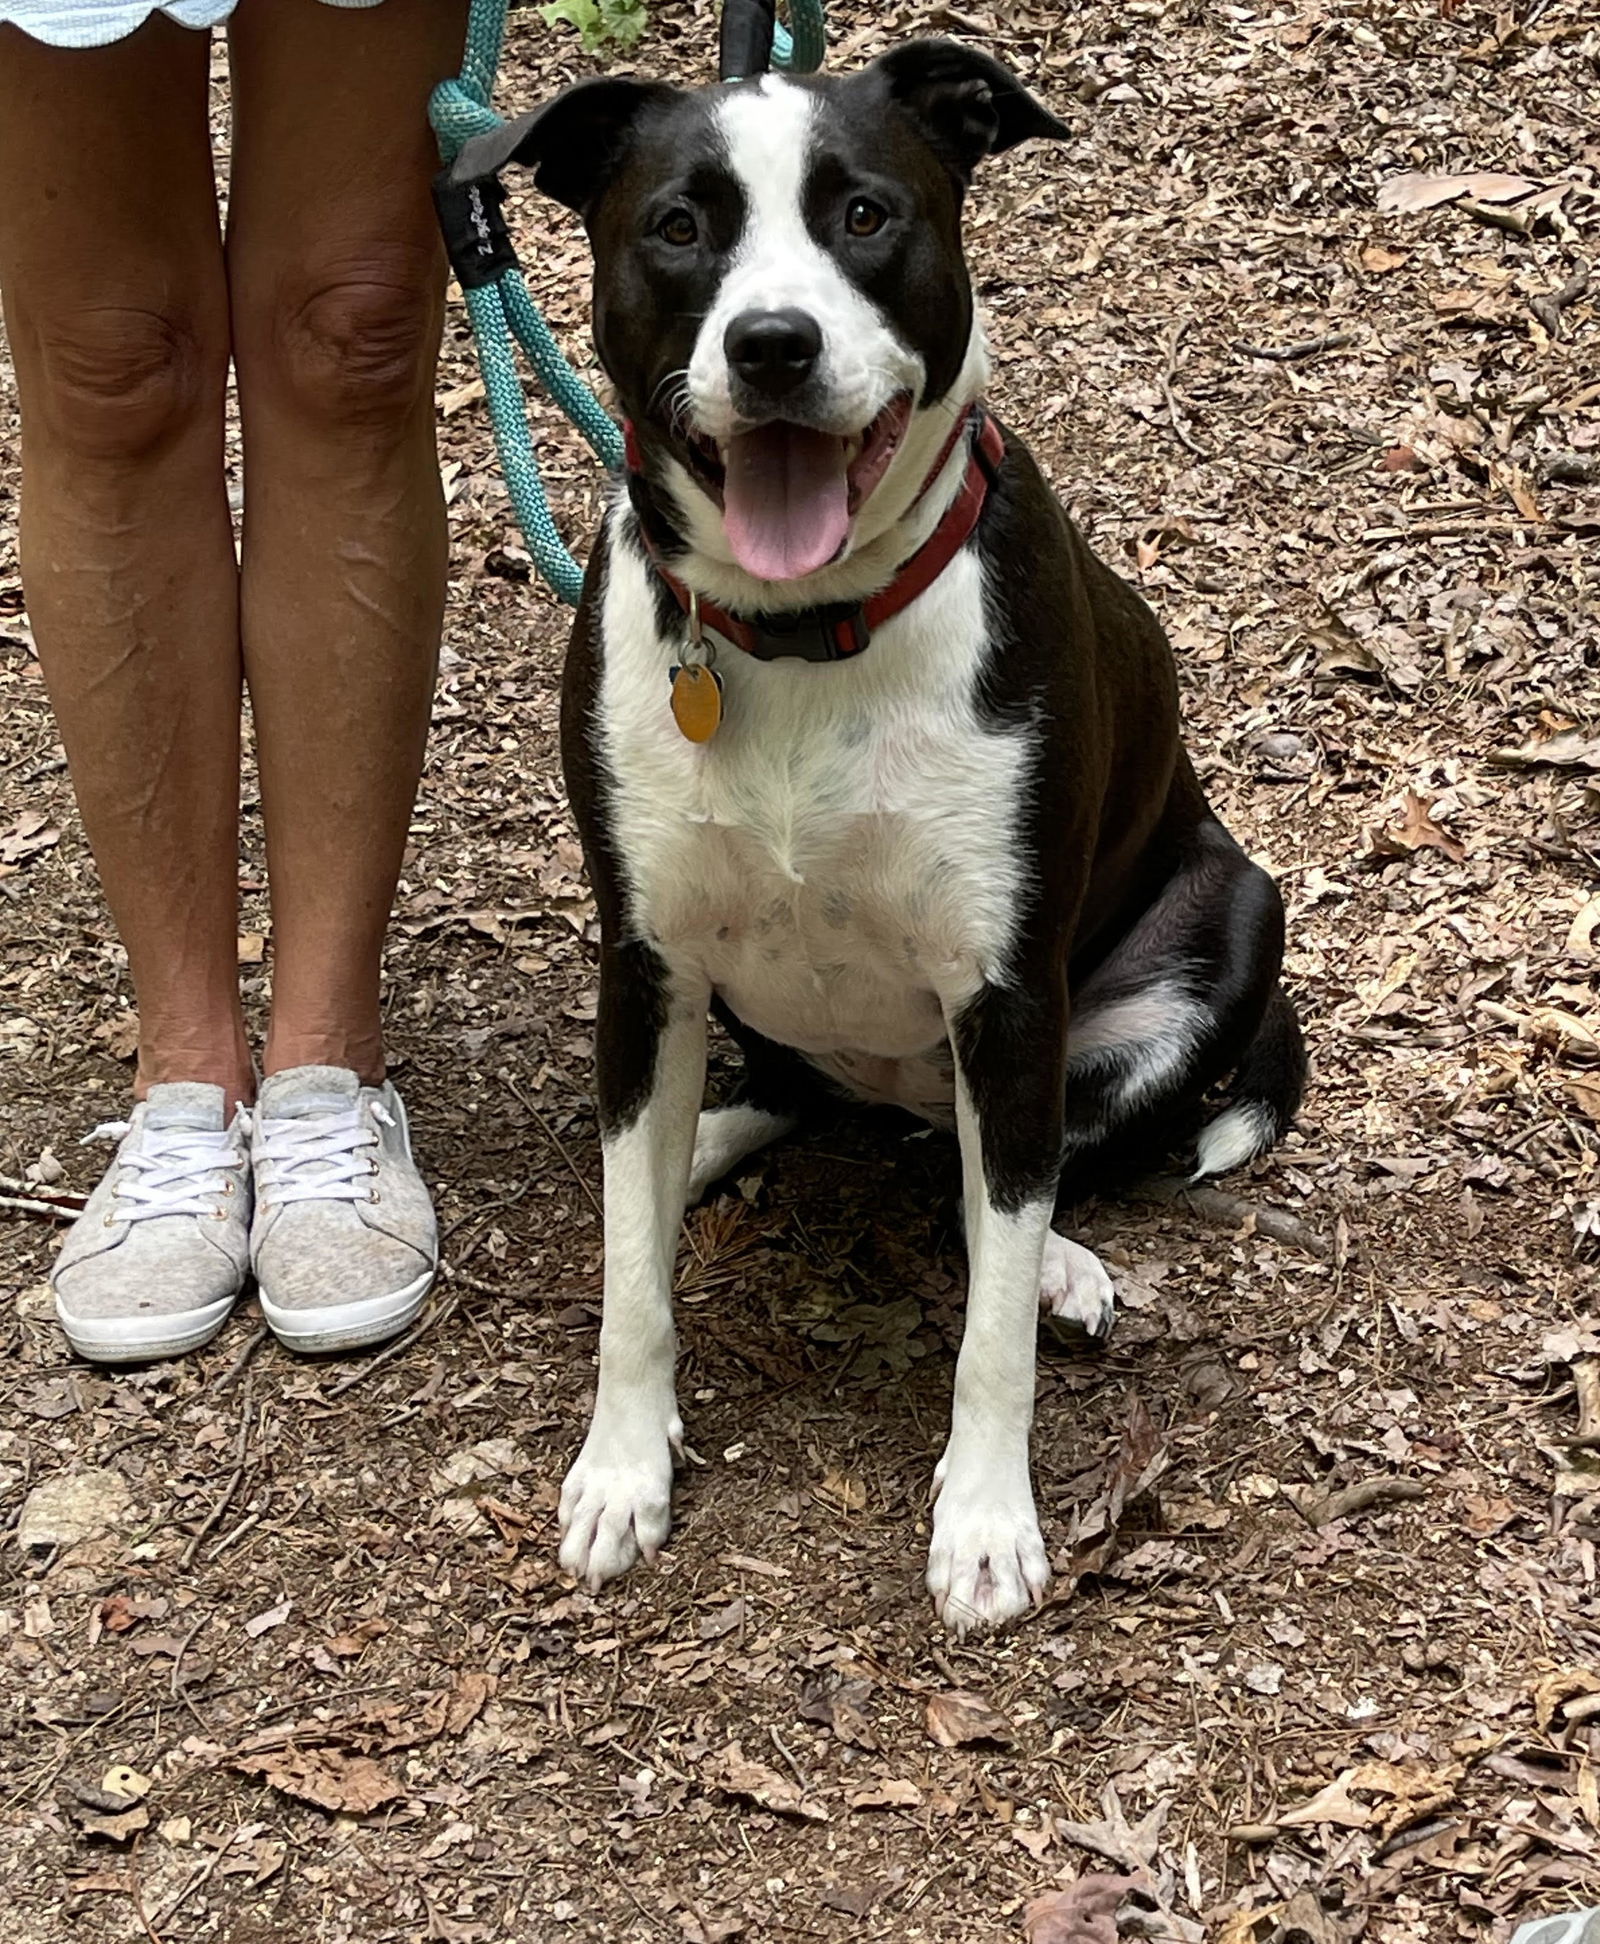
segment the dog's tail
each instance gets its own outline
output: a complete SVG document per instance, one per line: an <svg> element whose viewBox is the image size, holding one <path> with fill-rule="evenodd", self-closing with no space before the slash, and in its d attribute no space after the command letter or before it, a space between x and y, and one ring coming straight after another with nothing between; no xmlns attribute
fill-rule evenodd
<svg viewBox="0 0 1600 1944"><path fill-rule="evenodd" d="M1301 1101L1307 1072L1307 1057L1295 1009L1280 985L1274 987L1256 1032L1240 1060L1234 1076L1230 1104L1204 1127L1198 1138L1193 1180L1237 1168L1270 1149L1288 1128Z"/></svg>

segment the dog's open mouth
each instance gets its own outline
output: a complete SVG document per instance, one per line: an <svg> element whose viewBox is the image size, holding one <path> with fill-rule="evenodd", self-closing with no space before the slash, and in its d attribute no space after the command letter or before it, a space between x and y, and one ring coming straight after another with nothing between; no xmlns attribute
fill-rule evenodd
<svg viewBox="0 0 1600 1944"><path fill-rule="evenodd" d="M904 392L892 400L861 433L846 438L777 419L734 435L722 442L694 434L688 447L694 471L723 506L725 529L737 563L756 577L780 582L801 578L834 560L846 543L851 519L881 481L900 444L910 420L913 399Z"/></svg>

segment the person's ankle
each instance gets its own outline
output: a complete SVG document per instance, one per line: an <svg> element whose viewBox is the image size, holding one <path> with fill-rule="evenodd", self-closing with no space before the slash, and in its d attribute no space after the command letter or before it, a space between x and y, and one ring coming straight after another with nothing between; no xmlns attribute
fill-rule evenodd
<svg viewBox="0 0 1600 1944"><path fill-rule="evenodd" d="M249 1048L241 1033L237 1039L218 1044L186 1040L180 1043L141 1037L134 1087L135 1099L144 1100L153 1086L175 1083L197 1083L223 1087L225 1098L225 1117L230 1118L238 1105L250 1106L255 1098L256 1076Z"/></svg>
<svg viewBox="0 0 1600 1944"><path fill-rule="evenodd" d="M269 1032L262 1064L264 1078L303 1066L328 1066L355 1072L364 1086L382 1086L387 1071L381 1034L348 1035L322 1030L302 1032L273 1028Z"/></svg>

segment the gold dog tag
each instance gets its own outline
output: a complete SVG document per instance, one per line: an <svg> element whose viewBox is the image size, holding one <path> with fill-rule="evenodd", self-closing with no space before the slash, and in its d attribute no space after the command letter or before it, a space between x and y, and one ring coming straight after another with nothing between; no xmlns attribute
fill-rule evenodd
<svg viewBox="0 0 1600 1944"><path fill-rule="evenodd" d="M697 744L707 743L715 734L722 720L722 682L715 670L703 664L686 663L675 668L672 674L670 706L676 723L685 738Z"/></svg>

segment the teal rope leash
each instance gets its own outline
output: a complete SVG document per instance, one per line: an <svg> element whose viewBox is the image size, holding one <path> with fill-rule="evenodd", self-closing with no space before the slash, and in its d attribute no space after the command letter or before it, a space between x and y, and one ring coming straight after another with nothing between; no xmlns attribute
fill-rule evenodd
<svg viewBox="0 0 1600 1944"><path fill-rule="evenodd" d="M464 289L498 455L519 527L537 571L562 601L575 605L581 591L584 571L564 544L551 514L541 478L512 340L522 343L549 395L580 430L604 466L618 469L623 457L621 433L565 357L528 292L513 257L491 280ZM446 169L467 139L501 125L489 104L504 39L508 0L472 0L461 75L438 85L429 104L430 117ZM475 211L482 222L483 198Z"/></svg>
<svg viewBox="0 0 1600 1944"><path fill-rule="evenodd" d="M781 22L775 25L772 53L773 64L790 72L810 73L820 69L826 52L826 34L821 0L789 0L790 23L787 27Z"/></svg>
<svg viewBox="0 0 1600 1944"><path fill-rule="evenodd" d="M468 186L462 215L480 241L485 275L471 278L457 262L474 335L497 452L520 529L537 571L562 601L576 605L583 583L583 570L562 541L543 489L513 342L524 349L548 395L576 427L607 470L620 470L624 457L621 431L565 356L528 291L508 240L502 247L498 184L487 181ZM428 110L446 172L466 141L502 125L490 104L504 41L509 0L472 0L461 75L438 84ZM792 71L813 71L826 51L822 0L790 0L790 30L775 27L772 54L777 64Z"/></svg>

